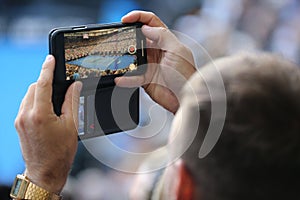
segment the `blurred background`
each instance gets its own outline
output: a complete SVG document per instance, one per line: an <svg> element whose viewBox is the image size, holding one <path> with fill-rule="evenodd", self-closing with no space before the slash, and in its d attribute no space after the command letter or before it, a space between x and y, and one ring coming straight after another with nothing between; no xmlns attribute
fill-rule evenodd
<svg viewBox="0 0 300 200"><path fill-rule="evenodd" d="M2 70L0 82L2 90L0 101L0 199L8 199L8 193L11 185L17 173L23 173L24 165L21 154L17 134L14 127L14 121L21 101L30 83L35 82L39 74L41 65L48 52L48 33L53 27L76 25L91 23L103 23L118 22L124 14L135 9L149 10L155 13L167 24L169 28L180 32L192 38L194 42L181 38L193 51L199 67L209 61L207 53L213 58L230 55L239 51L257 51L261 50L273 52L280 54L299 64L300 60L300 2L296 0L166 0L113 0L107 1L99 0L0 0L0 66ZM84 144L80 143L73 169L65 189L66 196L71 199L126 199L133 180L133 174L119 172L98 161L94 157ZM153 102L142 91L141 98L141 124L145 126L151 124L146 131L150 133L157 127L161 127L151 140L141 140L129 134L118 134L110 136L110 140L116 145L134 152L144 152L151 151L165 145L173 115L165 111ZM108 151L97 138L94 142L100 142L93 150L104 152L108 157L113 159L115 164L120 166L125 165L132 169L137 168L140 162L129 163L117 153ZM199 50L199 48L195 43L202 45L203 49ZM159 119L163 117L163 124Z"/></svg>

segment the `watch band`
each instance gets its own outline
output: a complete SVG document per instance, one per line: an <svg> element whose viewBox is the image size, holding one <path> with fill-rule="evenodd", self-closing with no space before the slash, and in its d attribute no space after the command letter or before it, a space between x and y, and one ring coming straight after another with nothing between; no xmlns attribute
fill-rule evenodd
<svg viewBox="0 0 300 200"><path fill-rule="evenodd" d="M13 185L11 190L10 197L16 199L22 199L41 200L60 200L63 198L62 197L56 194L50 192L36 185L29 180L26 176L22 175L17 175L17 177L16 177Z"/></svg>

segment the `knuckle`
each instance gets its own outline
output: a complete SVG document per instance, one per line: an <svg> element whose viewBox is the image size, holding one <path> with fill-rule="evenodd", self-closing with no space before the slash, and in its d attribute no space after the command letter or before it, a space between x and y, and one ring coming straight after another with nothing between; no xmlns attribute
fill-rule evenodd
<svg viewBox="0 0 300 200"><path fill-rule="evenodd" d="M34 125L39 125L43 124L44 120L45 122L45 118L44 114L37 109L35 110L31 113L30 119Z"/></svg>
<svg viewBox="0 0 300 200"><path fill-rule="evenodd" d="M155 17L157 16L153 13L155 12L149 11L147 11L148 14L152 16L156 16Z"/></svg>
<svg viewBox="0 0 300 200"><path fill-rule="evenodd" d="M50 66L47 62L44 62L43 66L42 64L42 70L46 70L50 68L51 64Z"/></svg>
<svg viewBox="0 0 300 200"><path fill-rule="evenodd" d="M30 91L35 89L36 87L36 83L31 83L28 87L27 91Z"/></svg>
<svg viewBox="0 0 300 200"><path fill-rule="evenodd" d="M159 32L157 39L157 43L159 46L163 45L165 38L166 38L168 37L167 32L168 34L168 29L167 29L164 27L158 27L158 34Z"/></svg>
<svg viewBox="0 0 300 200"><path fill-rule="evenodd" d="M22 113L19 113L14 122L14 124L15 128L19 131L24 130L26 122L26 114L24 112L20 112Z"/></svg>
<svg viewBox="0 0 300 200"><path fill-rule="evenodd" d="M18 130L20 129L20 118L18 117L16 117L14 123L15 128Z"/></svg>
<svg viewBox="0 0 300 200"><path fill-rule="evenodd" d="M39 78L36 84L38 88L39 87L44 88L48 86L48 81L44 78Z"/></svg>
<svg viewBox="0 0 300 200"><path fill-rule="evenodd" d="M168 29L164 27L159 27L159 30L164 33L168 32L169 29Z"/></svg>
<svg viewBox="0 0 300 200"><path fill-rule="evenodd" d="M29 85L28 90L32 90L35 89L36 85L36 83L33 83Z"/></svg>
<svg viewBox="0 0 300 200"><path fill-rule="evenodd" d="M188 50L185 46L178 42L176 46L176 50L177 48L178 50L177 56L181 58L186 58L186 54L188 53Z"/></svg>

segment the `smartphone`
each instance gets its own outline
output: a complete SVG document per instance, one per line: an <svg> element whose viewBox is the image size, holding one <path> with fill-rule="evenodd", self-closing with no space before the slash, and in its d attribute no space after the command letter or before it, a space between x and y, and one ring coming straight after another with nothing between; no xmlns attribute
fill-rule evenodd
<svg viewBox="0 0 300 200"><path fill-rule="evenodd" d="M54 55L56 59L56 65L54 73L53 88L53 95L52 99L55 113L60 116L65 94L69 86L75 81L81 81L83 86L80 98L78 116L79 124L78 133L79 139L83 139L133 129L139 124L139 88L120 88L115 86L114 79L119 76L134 76L141 75L146 72L147 64L146 40L141 31L142 23L114 23L112 24L106 24L86 25L56 28L50 31L49 36L49 48L50 54Z"/></svg>

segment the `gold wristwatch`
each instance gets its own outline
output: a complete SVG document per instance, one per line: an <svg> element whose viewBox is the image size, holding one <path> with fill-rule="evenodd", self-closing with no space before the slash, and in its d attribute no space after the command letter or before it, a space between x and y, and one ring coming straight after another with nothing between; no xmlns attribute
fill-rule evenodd
<svg viewBox="0 0 300 200"><path fill-rule="evenodd" d="M14 199L21 199L40 200L60 200L63 198L62 197L56 194L50 192L38 186L33 183L24 175L17 175L17 176L14 182L10 193L10 197Z"/></svg>

